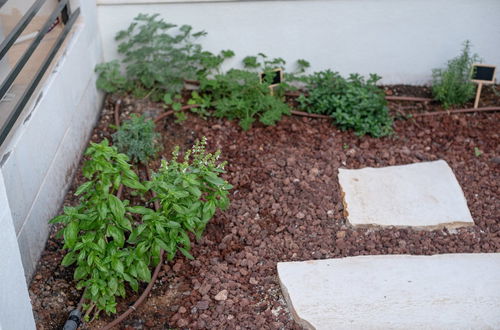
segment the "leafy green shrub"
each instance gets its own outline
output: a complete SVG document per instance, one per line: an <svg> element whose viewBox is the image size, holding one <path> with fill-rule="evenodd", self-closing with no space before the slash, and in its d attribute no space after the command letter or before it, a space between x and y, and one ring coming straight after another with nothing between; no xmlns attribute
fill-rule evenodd
<svg viewBox="0 0 500 330"><path fill-rule="evenodd" d="M337 125L342 129L353 129L357 135L362 135L369 134L375 137L381 137L392 133L392 120L389 115L383 91L375 85L380 78L376 74L371 74L369 79L365 82L364 78L357 74L352 74L346 79L342 77L339 73L328 70L312 74L302 79L307 83L308 95L302 94L298 99L301 108L306 112L327 115L331 116Z"/></svg>
<svg viewBox="0 0 500 330"><path fill-rule="evenodd" d="M130 85L126 77L121 74L120 69L120 64L118 60L115 60L97 65L95 71L98 75L96 83L97 88L102 90L108 93L124 93L130 89Z"/></svg>
<svg viewBox="0 0 500 330"><path fill-rule="evenodd" d="M123 57L124 69L116 62L99 64L96 68L98 75L98 87L108 92L132 92L135 97L150 97L156 101L160 100L165 93L175 94L181 90L185 79L199 79L217 70L222 62L227 58L234 56L233 51L222 51L218 56L203 50L200 44L195 43L196 39L206 35L204 31L193 32L192 26L183 25L176 29L177 25L166 22L162 19L158 18L159 14L139 14L128 28L119 32L116 36L116 40L120 41L118 51ZM121 71L125 71L124 76Z"/></svg>
<svg viewBox="0 0 500 330"><path fill-rule="evenodd" d="M252 71L258 73L264 73L264 83L268 85L272 84L273 74L269 74L276 69L282 68L286 65L286 61L282 58L268 58L268 56L259 52L257 56L248 56L243 59L243 65L246 70ZM296 60L296 71L289 73L285 73L285 80L280 84L279 88L275 88L275 94L279 94L288 89L292 89L292 86L288 84L288 81L300 80L299 76L305 72L310 66L309 62L302 59Z"/></svg>
<svg viewBox="0 0 500 330"><path fill-rule="evenodd" d="M161 206L160 210L154 214L150 211L147 216L143 216L144 227L139 226L132 234L132 239L135 239L135 235L149 241L154 240L167 254L169 261L174 257L177 249L190 259L194 258L189 254L190 240L186 233L194 233L196 237L200 238L209 220L214 216L216 209L226 209L229 204L229 190L233 187L219 177L224 171L225 162L219 164L220 151L210 154L205 151L206 141L204 137L201 142L196 142L191 151L187 151L182 162L178 162L179 148L174 149L172 160L168 162L164 160L158 172L154 174L150 187L156 194ZM159 248L153 243L154 256L158 255ZM158 223L162 225L166 230L157 227Z"/></svg>
<svg viewBox="0 0 500 330"><path fill-rule="evenodd" d="M473 98L475 93L475 87L474 83L470 81L472 66L473 62L478 62L479 58L477 54L471 55L470 50L471 44L469 40L465 41L460 55L448 61L447 67L443 69L439 68L433 70L433 83L432 90L435 98L442 103L445 108L449 108L453 106L458 106L462 105Z"/></svg>
<svg viewBox="0 0 500 330"><path fill-rule="evenodd" d="M97 315L101 310L109 314L116 313L116 296L126 296L126 282L134 291L138 291L139 283L151 281L150 267L158 262L161 250L165 250L169 259L174 258L178 250L190 259L189 249L191 244L188 233L192 233L199 237L208 221L212 218L217 208L226 208L229 202L228 191L232 187L218 176L224 172L224 163L217 164L218 153L214 154L206 153L204 148L206 141L197 142L190 153L186 154L182 163L177 162L178 152L174 153L174 158L169 162L164 161L158 172L154 174L151 181L141 182L131 167L125 154L118 153L117 148L107 145L109 141L105 140L99 144L92 143L85 153L90 157L83 167L83 174L88 181L81 185L75 193L80 196L80 205L73 207L66 207L63 214L51 220L51 223L63 223L64 227L60 233L64 238L64 247L68 252L62 261L62 265L67 266L77 263L74 275L78 289L86 288L85 296L91 303L83 306L89 313L95 305ZM156 191L160 207L158 211L139 205L132 205L129 200L117 198L116 193L121 183L130 190L128 191L144 198L149 191Z"/></svg>
<svg viewBox="0 0 500 330"><path fill-rule="evenodd" d="M267 83L261 83L259 77L256 73L237 69L231 69L227 73L217 75L212 79L204 79L201 83L201 90L205 95L209 94L215 108L214 116L219 117L224 117L231 120L238 119L240 125L244 130L248 130L256 119L266 125L273 125L281 119L282 115L290 114L290 109L281 99L271 94Z"/></svg>
<svg viewBox="0 0 500 330"><path fill-rule="evenodd" d="M202 104L202 109L206 109L208 104L214 105L215 109L214 116L223 117L233 120L237 119L244 130L248 130L257 119L265 125L273 125L280 120L282 116L290 114L290 108L283 100L282 96L284 91L288 86L285 82L274 88L272 94L269 87L272 83L273 74L266 74L287 64L282 58L269 58L264 54L260 53L256 56L248 56L243 59L243 65L245 69L232 69L223 74L218 74L211 78L202 79L200 87L202 95L195 93L193 103L197 101ZM310 64L303 60L299 60L299 69L303 69ZM260 81L259 73L264 73L264 81Z"/></svg>
<svg viewBox="0 0 500 330"><path fill-rule="evenodd" d="M136 114L132 114L129 119L124 121L122 124L112 136L114 145L118 150L119 152L124 153L134 162L147 163L149 159L155 156L160 149L158 142L160 135L159 133L155 132L155 125L153 121L137 115Z"/></svg>

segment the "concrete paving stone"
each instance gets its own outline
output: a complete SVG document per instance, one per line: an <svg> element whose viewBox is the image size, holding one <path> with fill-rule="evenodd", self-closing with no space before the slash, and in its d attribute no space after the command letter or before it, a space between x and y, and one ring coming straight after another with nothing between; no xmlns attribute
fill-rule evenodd
<svg viewBox="0 0 500 330"><path fill-rule="evenodd" d="M339 169L339 180L341 187L348 221L354 226L368 226L373 225L403 227L409 226L421 229L455 228L474 225L472 217L462 190L452 170L444 160L380 168L367 168L351 170L347 169Z"/></svg>
<svg viewBox="0 0 500 330"><path fill-rule="evenodd" d="M290 310L296 321L307 329L402 329L406 330L419 329L500 329L500 253L490 254L449 254L430 256L391 255L383 256L363 256L311 261L278 263L278 273L282 290Z"/></svg>

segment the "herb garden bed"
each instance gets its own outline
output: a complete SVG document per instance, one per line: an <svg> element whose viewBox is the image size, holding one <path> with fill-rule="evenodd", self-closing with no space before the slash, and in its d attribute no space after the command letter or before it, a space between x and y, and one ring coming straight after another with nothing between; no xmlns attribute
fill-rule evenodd
<svg viewBox="0 0 500 330"><path fill-rule="evenodd" d="M207 226L202 238L194 242L191 250L194 260L189 260L179 254L171 261L165 262L151 293L141 306L119 326L125 329L171 328L210 329L230 328L289 329L299 328L291 319L281 293L276 272L276 262L381 254L429 254L467 252L500 252L500 221L497 208L498 202L500 158L499 112L492 112L410 118L393 122L395 134L384 138L358 137L352 132L339 130L328 120L286 116L274 126L255 124L251 130L243 131L235 121L211 118L205 120L189 113L186 121L177 124L171 116L157 123L157 129L161 134L162 156L170 159L173 146L179 145L182 151L189 149L195 140L207 136L209 150L221 149L223 160L229 161L223 178L233 185L230 195L231 205L226 211L217 213ZM337 175L338 168L382 167L444 158L452 168L464 192L476 226L455 230L418 231L409 229L353 229L345 220ZM74 266L64 267L60 265L63 254L61 239L54 238L56 224L29 288L39 329L59 329L80 299L81 291L76 291L73 279ZM134 112L154 118L164 111L161 104L127 98L122 101L121 120L127 119ZM111 137L116 96L109 96L100 120L92 135L93 143ZM435 103L391 102L389 106L395 117L426 111L443 111ZM385 95L430 96L426 88L403 86L385 87ZM84 181L80 168L64 205L76 205L79 199L72 194ZM141 285L138 295L129 290L127 298L118 300L117 312L121 313L138 298L145 285ZM498 97L488 88L483 95L483 105L498 106ZM98 328L115 318L101 313L101 318L83 327ZM151 160L151 169L159 168L159 160Z"/></svg>
<svg viewBox="0 0 500 330"><path fill-rule="evenodd" d="M50 221L56 225L30 288L39 328L61 328L68 312L76 307L83 312L84 327L109 329L123 320L121 328L296 328L283 302L276 275L276 262L372 254L427 254L453 252L489 252L500 250L498 218L494 216L498 188L499 86L492 86L484 92L480 109L448 110L453 107L470 108L475 86L470 80L476 55L470 53L470 42L465 42L461 54L448 62L446 67L433 70L433 88L400 86L379 87L377 74L343 76L331 70L307 73L308 61L297 59L295 71L281 74L286 62L281 58L270 58L261 53L243 58L242 68L221 71L221 64L236 54L228 49L213 55L195 41L206 34L186 25L178 27L154 15L139 14L128 28L117 33L118 51L124 58L97 65L97 87L109 93L103 113L61 215ZM462 185L477 226L465 229L422 232L407 229L354 229L346 223L337 177L338 168L378 167L438 159L447 160ZM275 81L276 71L284 81Z"/></svg>

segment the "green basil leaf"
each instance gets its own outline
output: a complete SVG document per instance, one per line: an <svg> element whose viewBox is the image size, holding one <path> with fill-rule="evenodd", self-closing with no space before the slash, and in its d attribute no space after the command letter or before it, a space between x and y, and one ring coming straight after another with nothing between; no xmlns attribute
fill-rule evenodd
<svg viewBox="0 0 500 330"><path fill-rule="evenodd" d="M141 260L139 260L136 266L137 272L138 277L142 280L146 282L149 282L151 279L151 274L149 269L145 262Z"/></svg>
<svg viewBox="0 0 500 330"><path fill-rule="evenodd" d="M179 249L183 255L187 258L191 260L195 259L194 258L187 250L181 247L179 247Z"/></svg>
<svg viewBox="0 0 500 330"><path fill-rule="evenodd" d="M196 186L189 186L187 189L189 192L197 198L201 198L200 197L202 193Z"/></svg>
<svg viewBox="0 0 500 330"><path fill-rule="evenodd" d="M105 202L100 202L97 206L98 211L100 220L105 220L108 212L108 208Z"/></svg>
<svg viewBox="0 0 500 330"><path fill-rule="evenodd" d="M76 190L75 195L78 196L82 194L82 193L87 191L91 186L93 182L91 181L90 181L78 186L80 187Z"/></svg>
<svg viewBox="0 0 500 330"><path fill-rule="evenodd" d="M97 285L92 285L90 288L91 295L95 297L99 292L99 287L98 289Z"/></svg>
<svg viewBox="0 0 500 330"><path fill-rule="evenodd" d="M128 230L129 231L133 230L132 229L132 226L130 221L129 219L125 217L123 217L115 219L118 225L119 225L123 228Z"/></svg>
<svg viewBox="0 0 500 330"><path fill-rule="evenodd" d="M153 213L154 211L148 208L141 206L134 206L130 207L126 207L127 211L135 214L139 214L144 215Z"/></svg>
<svg viewBox="0 0 500 330"><path fill-rule="evenodd" d="M146 187L137 180L132 180L128 178L123 178L122 181L123 184L128 187L134 189L145 191L147 190Z"/></svg>
<svg viewBox="0 0 500 330"><path fill-rule="evenodd" d="M116 219L121 218L123 217L125 213L125 209L122 201L117 197L113 195L109 195L108 199L109 203L110 209Z"/></svg>
<svg viewBox="0 0 500 330"><path fill-rule="evenodd" d="M74 263L77 259L74 251L70 251L72 252L67 253L63 259L61 263L62 265L66 267Z"/></svg>
<svg viewBox="0 0 500 330"><path fill-rule="evenodd" d="M115 226L112 225L108 227L108 229L110 234L113 238L113 239L119 247L123 247L124 246L125 238L123 231Z"/></svg>
<svg viewBox="0 0 500 330"><path fill-rule="evenodd" d="M83 266L80 266L76 268L74 274L74 279L76 280L80 280L87 276L88 273L89 275L89 270L87 267Z"/></svg>
<svg viewBox="0 0 500 330"><path fill-rule="evenodd" d="M209 182L217 186L220 186L225 184L225 181L222 179L218 177L213 173L207 173L209 174L205 176L205 179Z"/></svg>
<svg viewBox="0 0 500 330"><path fill-rule="evenodd" d="M49 223L53 224L56 223L65 223L71 219L70 217L65 214L64 214L57 216L50 220Z"/></svg>
<svg viewBox="0 0 500 330"><path fill-rule="evenodd" d="M168 251L169 250L168 246L162 239L156 238L155 237L155 242L159 247L165 251Z"/></svg>
<svg viewBox="0 0 500 330"><path fill-rule="evenodd" d="M131 288L136 292L137 292L139 287L138 282L135 278L129 278L131 279L127 280Z"/></svg>
<svg viewBox="0 0 500 330"><path fill-rule="evenodd" d="M64 239L66 244L65 244L67 248L72 249L76 243L79 230L78 222L76 221L71 221L64 230Z"/></svg>
<svg viewBox="0 0 500 330"><path fill-rule="evenodd" d="M115 294L118 288L118 282L116 278L114 277L112 277L108 282L108 286L111 291L112 294Z"/></svg>
<svg viewBox="0 0 500 330"><path fill-rule="evenodd" d="M124 267L122 261L118 259L113 259L111 265L113 270L120 274L123 274L124 272Z"/></svg>
<svg viewBox="0 0 500 330"><path fill-rule="evenodd" d="M169 221L166 223L166 227L171 228L180 228L181 226L180 224L174 221Z"/></svg>

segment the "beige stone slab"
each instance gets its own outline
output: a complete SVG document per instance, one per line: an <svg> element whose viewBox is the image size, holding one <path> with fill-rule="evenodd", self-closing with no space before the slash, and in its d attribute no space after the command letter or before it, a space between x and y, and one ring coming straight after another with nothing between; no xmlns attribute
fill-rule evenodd
<svg viewBox="0 0 500 330"><path fill-rule="evenodd" d="M323 330L361 329L365 330L378 329L382 330L393 329L409 330L434 329L444 330L477 329L500 329L500 253L492 254L450 254L430 256L391 255L385 256L363 256L311 261L278 263L277 269L284 297L295 320L305 328Z"/></svg>
<svg viewBox="0 0 500 330"><path fill-rule="evenodd" d="M474 223L466 202L463 192L452 170L444 160L380 168L366 168L353 170L345 169L339 169L339 180L344 198L344 204L348 220L353 226L365 226L374 225L403 227L410 226L423 229L432 229L444 227L453 228L473 225Z"/></svg>

